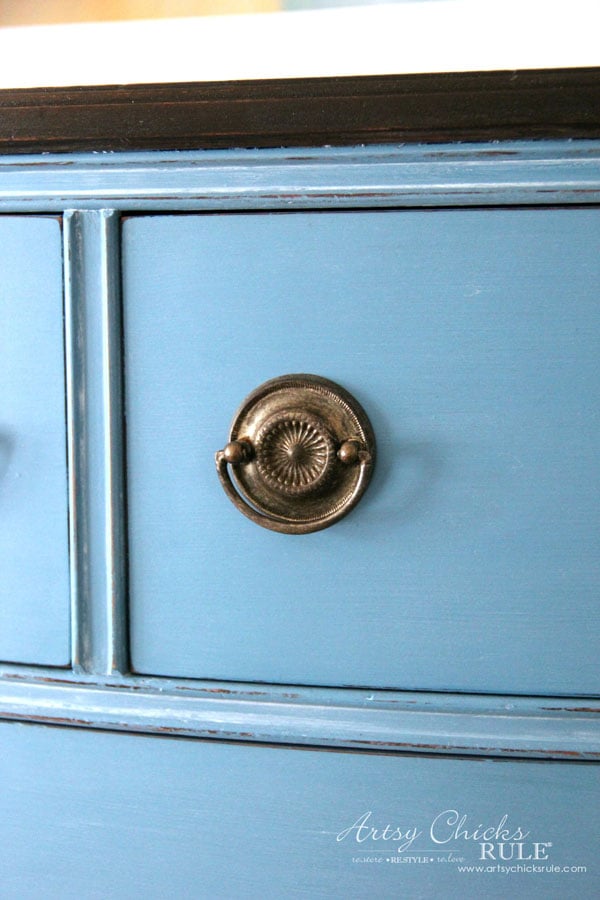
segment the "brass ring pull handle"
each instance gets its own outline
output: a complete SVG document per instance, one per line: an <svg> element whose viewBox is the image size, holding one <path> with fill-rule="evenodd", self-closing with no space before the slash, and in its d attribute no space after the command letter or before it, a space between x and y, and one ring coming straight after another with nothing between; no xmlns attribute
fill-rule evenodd
<svg viewBox="0 0 600 900"><path fill-rule="evenodd" d="M234 418L227 446L216 454L217 473L225 492L236 508L255 523L274 531L291 534L304 534L324 529L338 521L354 507L363 494L371 477L375 454L375 442L371 426L364 410L352 396L337 384L316 375L286 375L266 382L248 396Z"/></svg>

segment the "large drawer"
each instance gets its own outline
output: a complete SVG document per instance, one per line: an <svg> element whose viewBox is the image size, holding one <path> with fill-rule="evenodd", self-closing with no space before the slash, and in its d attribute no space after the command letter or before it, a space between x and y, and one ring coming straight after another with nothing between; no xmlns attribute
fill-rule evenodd
<svg viewBox="0 0 600 900"><path fill-rule="evenodd" d="M132 661L138 672L248 681L543 694L584 694L597 690L598 631L600 343L600 209L477 209L188 215L133 217L123 223L123 275ZM227 500L214 473L214 453L225 444L232 414L248 393L266 379L292 372L308 372L328 377L350 389L368 411L377 436L378 460L373 483L356 511L327 531L301 536L276 535L244 519Z"/></svg>
<svg viewBox="0 0 600 900"><path fill-rule="evenodd" d="M0 660L65 666L70 661L68 536L62 278L62 246L60 222L54 217L44 218L1 216L0 221L0 475Z"/></svg>
<svg viewBox="0 0 600 900"><path fill-rule="evenodd" d="M600 890L597 845L599 767L580 763L474 760L299 750L3 724L0 728L1 757L0 835L4 854L9 861L1 890L5 900L120 898L225 898L287 900L292 897L356 900L367 898L557 898L595 898Z"/></svg>

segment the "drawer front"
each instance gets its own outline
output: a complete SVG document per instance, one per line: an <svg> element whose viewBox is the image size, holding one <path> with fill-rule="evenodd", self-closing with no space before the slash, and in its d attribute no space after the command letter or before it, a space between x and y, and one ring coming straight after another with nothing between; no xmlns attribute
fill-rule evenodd
<svg viewBox="0 0 600 900"><path fill-rule="evenodd" d="M4 724L0 726L2 789L0 800L0 836L8 865L2 887L2 898L73 898L221 898L341 898L507 898L594 898L600 890L597 850L599 767L583 764L403 757L233 745Z"/></svg>
<svg viewBox="0 0 600 900"><path fill-rule="evenodd" d="M0 660L65 666L70 660L68 532L64 376L61 225L55 218L1 217L0 222L0 343L2 362L0 373L0 624Z"/></svg>
<svg viewBox="0 0 600 900"><path fill-rule="evenodd" d="M597 690L600 341L600 210L561 208L380 211L137 217L123 224L124 309L132 661L139 672L267 682L527 693L588 693ZM291 372L311 372L348 387L368 411L378 440L378 461L373 481L356 511L327 531L298 537L271 533L244 519L227 500L214 473L214 453L226 443L230 419L246 395L264 380Z"/></svg>

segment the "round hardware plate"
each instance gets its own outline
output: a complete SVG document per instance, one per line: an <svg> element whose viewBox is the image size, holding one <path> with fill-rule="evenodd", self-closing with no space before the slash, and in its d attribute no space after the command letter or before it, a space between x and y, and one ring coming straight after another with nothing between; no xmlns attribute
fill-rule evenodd
<svg viewBox="0 0 600 900"><path fill-rule="evenodd" d="M345 515L356 505L370 480L375 454L374 436L368 417L358 402L343 388L331 381L314 375L292 374L270 380L259 387L248 396L236 414L230 430L229 443L216 457L222 483L226 477L227 463L239 496L224 483L227 492L237 507L247 516L268 529L289 533L307 533L325 528Z"/></svg>

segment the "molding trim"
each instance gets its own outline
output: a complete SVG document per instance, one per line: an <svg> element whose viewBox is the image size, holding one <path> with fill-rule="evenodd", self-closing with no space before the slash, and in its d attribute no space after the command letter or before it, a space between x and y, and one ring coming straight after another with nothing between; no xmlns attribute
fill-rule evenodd
<svg viewBox="0 0 600 900"><path fill-rule="evenodd" d="M29 153L89 150L182 149L342 145L365 143L479 141L560 137L583 138L600 137L600 68L530 70L266 80L223 82L4 90L0 92L0 153Z"/></svg>
<svg viewBox="0 0 600 900"><path fill-rule="evenodd" d="M63 217L63 247L64 259L66 376L69 491L69 514L71 585L71 658L74 669L103 675L128 671L128 644L126 582L126 536L124 494L120 279L120 219L116 211L67 211Z"/></svg>
<svg viewBox="0 0 600 900"><path fill-rule="evenodd" d="M425 146L341 148L294 150L261 150L85 154L69 156L49 155L0 157L0 212L62 212L66 210L108 209L129 212L320 209L510 205L589 204L600 202L600 143L596 141L557 141Z"/></svg>
<svg viewBox="0 0 600 900"><path fill-rule="evenodd" d="M586 761L600 759L600 733L597 727L600 702L583 699L526 698L471 695L286 687L189 681L131 676L102 679L55 670L30 669L14 666L0 675L0 719L68 726L196 738L388 752Z"/></svg>

